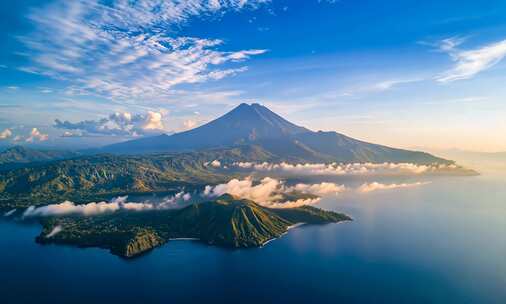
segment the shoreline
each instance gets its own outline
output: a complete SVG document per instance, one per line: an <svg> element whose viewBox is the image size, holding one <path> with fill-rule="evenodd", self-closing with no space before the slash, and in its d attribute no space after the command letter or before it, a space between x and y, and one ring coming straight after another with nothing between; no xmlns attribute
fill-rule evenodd
<svg viewBox="0 0 506 304"><path fill-rule="evenodd" d="M296 224L288 226L287 229L288 230L279 236L280 237L270 239L266 241L262 244L258 247L260 248L263 248L265 246L269 243L280 238L288 233L289 230L293 229L306 224L307 223L296 223Z"/></svg>

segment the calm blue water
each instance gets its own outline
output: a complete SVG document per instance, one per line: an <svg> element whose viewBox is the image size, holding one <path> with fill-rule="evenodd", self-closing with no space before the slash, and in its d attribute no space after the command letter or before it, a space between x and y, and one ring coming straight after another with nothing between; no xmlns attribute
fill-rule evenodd
<svg viewBox="0 0 506 304"><path fill-rule="evenodd" d="M0 222L0 295L2 303L59 303L124 302L143 303L160 302L171 303L186 302L287 303L359 303L505 303L506 293L506 178L482 176L478 177L438 179L428 186L328 199L321 203L323 207L347 212L356 219L351 223L301 227L260 249L244 250L226 250L193 242L174 241L138 259L126 261L99 249L82 249L60 246L40 246L33 241L40 228L36 225L22 225L10 222Z"/></svg>

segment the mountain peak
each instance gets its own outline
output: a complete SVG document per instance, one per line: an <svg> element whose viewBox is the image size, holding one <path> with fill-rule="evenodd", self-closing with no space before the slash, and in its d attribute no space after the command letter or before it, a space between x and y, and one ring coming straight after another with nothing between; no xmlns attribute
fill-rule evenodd
<svg viewBox="0 0 506 304"><path fill-rule="evenodd" d="M216 123L232 125L246 130L251 133L252 132L258 137L266 138L279 136L282 135L292 135L301 133L310 132L307 128L301 127L290 122L283 118L266 107L258 103L246 104L248 103L241 103L241 104L223 116L209 123L208 125Z"/></svg>
<svg viewBox="0 0 506 304"><path fill-rule="evenodd" d="M223 142L219 144L233 144L263 139L309 132L308 129L298 126L286 120L259 103L254 103L250 104L242 103L229 112L205 125L192 130L176 134L175 137L184 137L190 135L193 137L200 137L200 140L208 141L211 138L216 145L217 140Z"/></svg>
<svg viewBox="0 0 506 304"><path fill-rule="evenodd" d="M259 103L250 103L252 104L245 103L241 103L230 111L230 112L226 113L225 115L233 113L249 113L253 114L258 113L263 111L265 112L269 112L275 115L277 115L266 107L262 105Z"/></svg>
<svg viewBox="0 0 506 304"><path fill-rule="evenodd" d="M168 136L166 135L141 139L109 146L103 150L123 153L127 152L131 154L153 152L180 152L214 148L228 148L240 145L257 145L269 154L274 155L279 159L292 159L315 162L413 162L426 164L435 163L447 163L449 162L425 153L396 149L357 140L335 132L315 132L290 122L259 103L242 103L222 116L206 124L191 130Z"/></svg>
<svg viewBox="0 0 506 304"><path fill-rule="evenodd" d="M256 102L248 104L249 103L242 102L244 103L240 103L236 108L245 108L254 107L252 108L257 107L263 107L263 105L259 103Z"/></svg>

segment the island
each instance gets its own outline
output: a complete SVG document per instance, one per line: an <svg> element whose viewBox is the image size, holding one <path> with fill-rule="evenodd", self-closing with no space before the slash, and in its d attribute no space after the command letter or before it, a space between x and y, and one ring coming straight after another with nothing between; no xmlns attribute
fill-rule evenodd
<svg viewBox="0 0 506 304"><path fill-rule="evenodd" d="M420 176L472 176L479 173L458 165L454 161L441 158L422 151L411 151L361 141L337 132L314 131L290 122L257 102L250 105L243 103L224 115L194 129L170 135L164 134L145 137L80 151L39 150L17 146L0 152L0 212L7 218L25 217L24 212L30 208L65 203L84 205L90 202L105 202L117 197L191 193L191 199L178 209L162 208L139 211L120 210L90 216L64 215L38 218L44 227L36 242L43 244L65 244L83 247L98 247L108 249L114 254L127 258L138 256L173 239L189 238L213 245L237 248L257 247L286 233L289 228L299 223L321 224L352 220L349 216L308 206L277 209L270 205L244 199L252 196L233 197L225 191L195 202L193 196L203 198L202 193L208 186L224 185L239 179L251 179L257 184L261 178L278 179L286 188L278 193L279 202L316 199L311 191L290 192L291 185L288 180L296 181L302 176L349 176L353 178L368 173L391 177ZM321 170L292 170L296 168L325 168ZM342 169L358 166L356 170Z"/></svg>
<svg viewBox="0 0 506 304"><path fill-rule="evenodd" d="M227 193L214 200L193 204L181 209L133 212L126 211L90 217L74 216L54 217L41 219L43 228L36 241L41 244L63 244L81 247L97 247L110 250L112 254L125 258L133 258L143 254L174 239L192 239L211 245L233 248L244 248L259 247L272 240L280 237L296 224L325 224L353 220L348 216L343 214L308 206L294 208L278 209L264 207L250 200L237 198Z"/></svg>

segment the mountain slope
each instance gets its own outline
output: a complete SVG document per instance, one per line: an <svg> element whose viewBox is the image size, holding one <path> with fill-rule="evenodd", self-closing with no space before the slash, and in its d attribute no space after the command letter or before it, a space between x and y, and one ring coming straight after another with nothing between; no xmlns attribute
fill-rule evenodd
<svg viewBox="0 0 506 304"><path fill-rule="evenodd" d="M67 199L75 201L97 200L117 195L123 195L127 193L140 193L173 191L183 186L197 186L228 181L232 177L205 164L217 159L232 163L239 161L247 161L253 159L261 161L278 161L275 156L255 145L244 145L226 149L217 149L186 153L168 154L133 155L114 155L108 154L76 157L71 159L58 160L39 163L26 164L21 168L7 169L0 173L0 210L31 205L62 201Z"/></svg>
<svg viewBox="0 0 506 304"><path fill-rule="evenodd" d="M70 158L75 157L79 155L78 153L69 151L47 150L40 150L32 149L21 146L15 146L0 152L0 166L2 170L8 169L16 167L20 167L24 164L35 162L44 162L54 160Z"/></svg>
<svg viewBox="0 0 506 304"><path fill-rule="evenodd" d="M309 132L309 130L291 123L264 107L258 104L246 105L248 104L242 104L231 111L219 118L197 128L184 132L171 135L162 135L149 138L145 138L117 144L105 147L103 151L117 153L123 151L130 153L170 152L222 147L228 147L239 144L254 142L259 139L270 138L276 138Z"/></svg>
<svg viewBox="0 0 506 304"><path fill-rule="evenodd" d="M182 154L177 156L167 155L133 156L102 155L90 156L50 162L42 165L36 165L5 171L0 174L0 208L7 206L16 207L57 202L67 199L78 201L85 200L94 200L104 196L112 196L127 193L140 193L173 191L184 185L194 185L198 184L222 182L229 178L209 170L204 164L207 159L206 155L196 154Z"/></svg>
<svg viewBox="0 0 506 304"><path fill-rule="evenodd" d="M285 232L291 222L285 220L256 204L247 200L237 200L229 195L224 195L216 200L199 204L192 205L179 211L176 216L179 220L174 230L180 233L198 238L210 244L234 247L248 247L259 246L271 239L278 237Z"/></svg>
<svg viewBox="0 0 506 304"><path fill-rule="evenodd" d="M392 162L402 163L404 162L422 164L429 164L434 163L449 164L454 162L437 157L425 152L414 151L392 148L381 145L369 143L354 139L336 132L325 132L320 131L295 135L295 139L309 148L316 151L325 157L332 161L341 162L371 162L375 163Z"/></svg>
<svg viewBox="0 0 506 304"><path fill-rule="evenodd" d="M290 161L296 160L308 162L408 162L422 164L441 163L448 164L453 162L422 152L418 152L392 148L360 141L335 132L314 132L303 127L298 126L284 119L260 104L241 104L230 112L219 118L207 124L192 130L172 135L164 135L125 142L105 147L102 151L114 153L132 154L162 152L178 152L216 148L231 147L239 145L256 145L281 160Z"/></svg>

